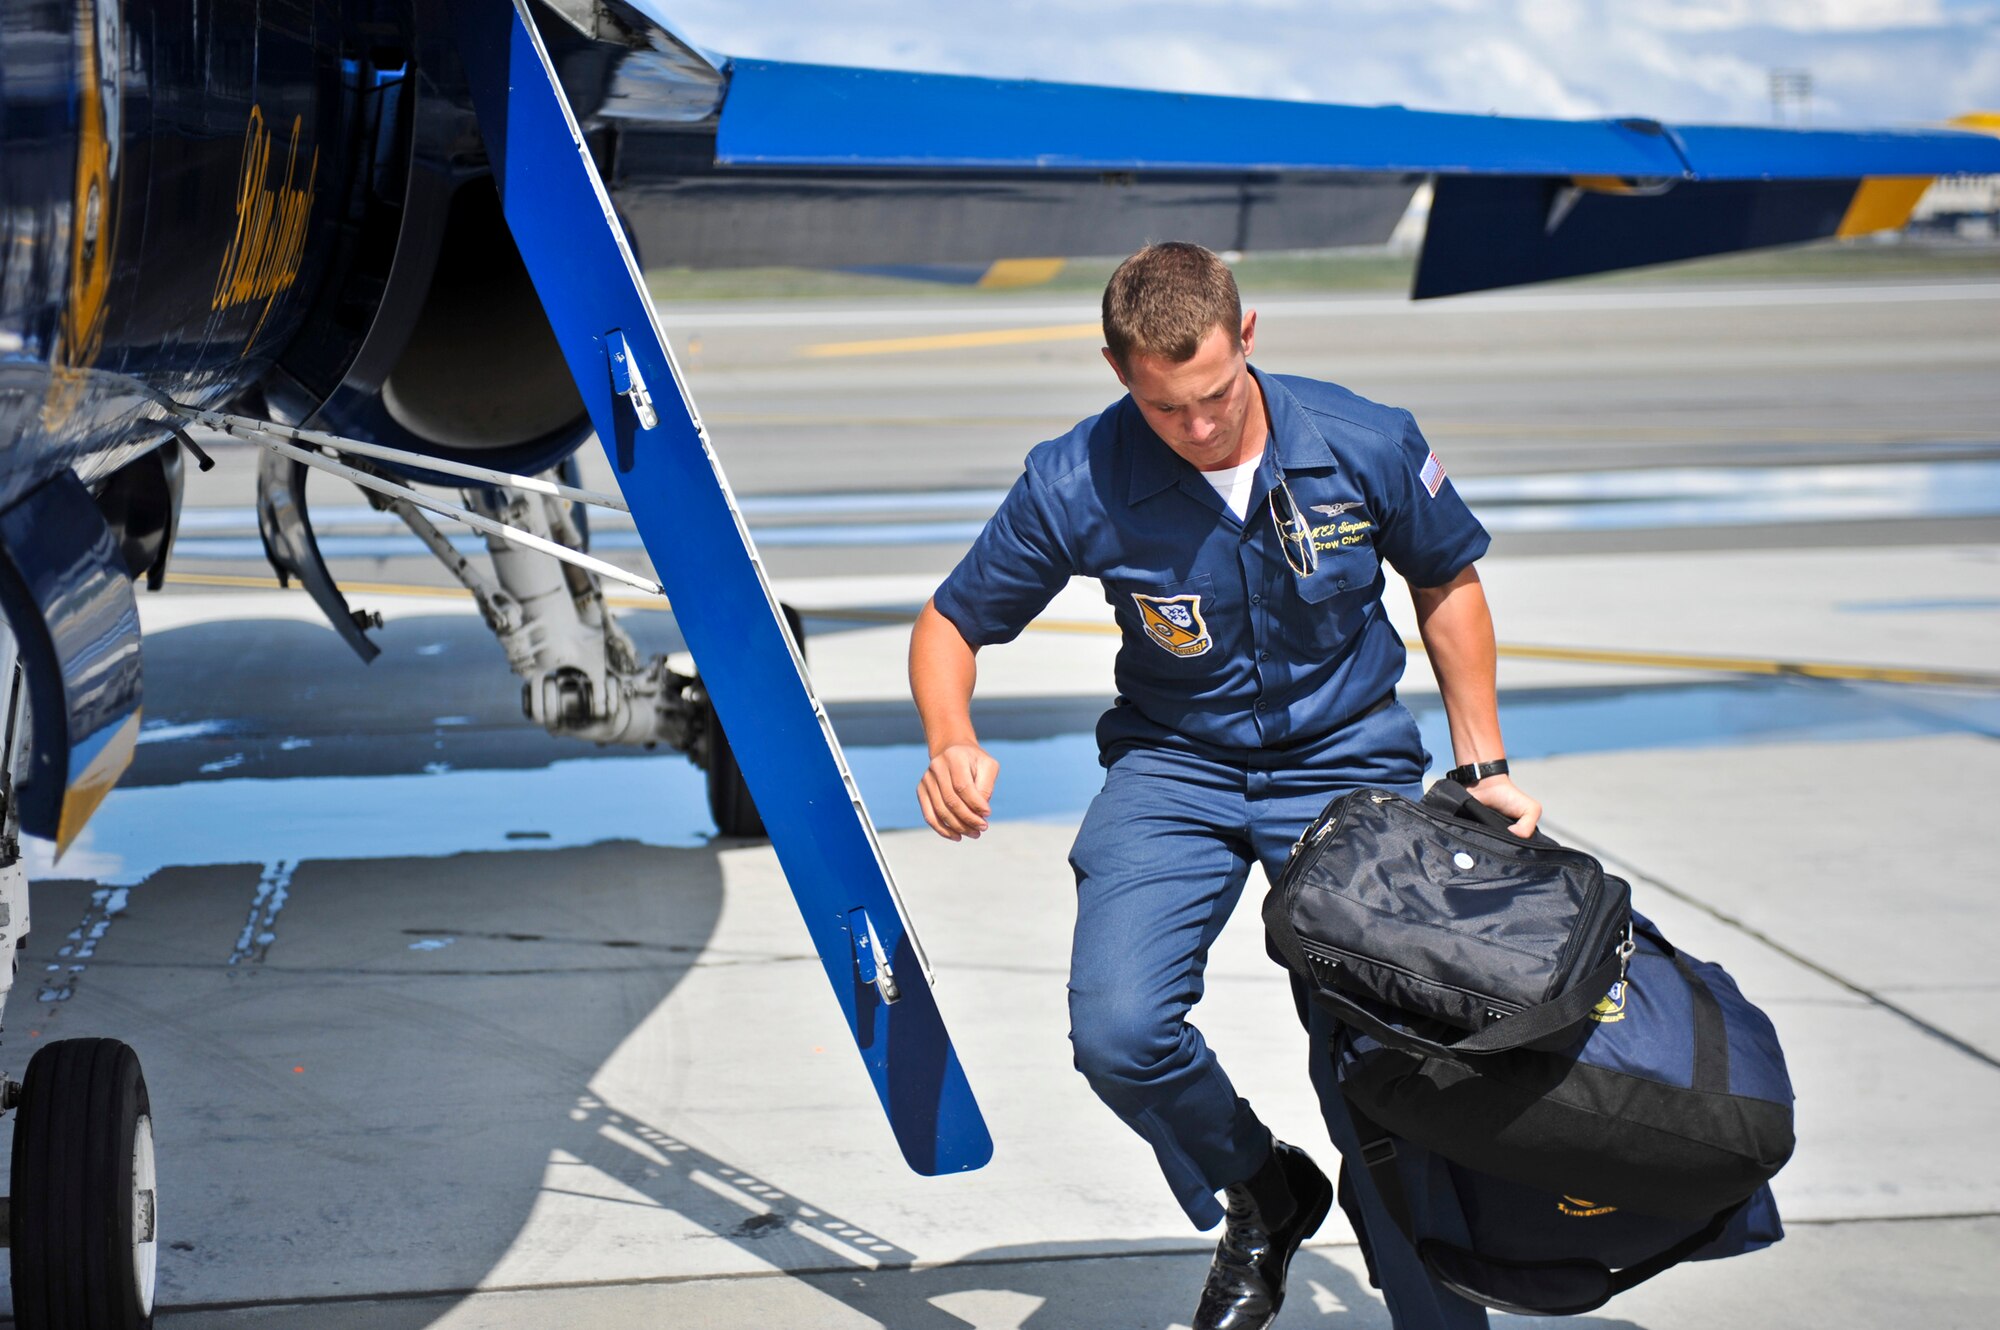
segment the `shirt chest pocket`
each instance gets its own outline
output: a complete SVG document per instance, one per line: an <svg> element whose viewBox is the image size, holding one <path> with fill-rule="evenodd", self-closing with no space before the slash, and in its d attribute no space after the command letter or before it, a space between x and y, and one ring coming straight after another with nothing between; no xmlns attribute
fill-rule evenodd
<svg viewBox="0 0 2000 1330"><path fill-rule="evenodd" d="M1322 655L1337 650L1358 632L1376 598L1379 561L1371 544L1361 543L1321 550L1314 573L1303 580L1287 572L1281 580L1288 585L1288 601L1284 618L1284 634L1298 646Z"/></svg>
<svg viewBox="0 0 2000 1330"><path fill-rule="evenodd" d="M1109 581L1113 603L1146 643L1139 648L1148 663L1158 667L1174 661L1192 664L1216 651L1218 626L1213 620L1215 609L1212 576L1205 574L1182 582L1162 584L1130 579Z"/></svg>

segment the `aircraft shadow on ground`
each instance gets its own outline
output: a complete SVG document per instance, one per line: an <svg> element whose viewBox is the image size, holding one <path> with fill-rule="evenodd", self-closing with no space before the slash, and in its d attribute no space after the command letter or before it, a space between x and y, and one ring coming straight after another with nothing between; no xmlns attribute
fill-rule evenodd
<svg viewBox="0 0 2000 1330"><path fill-rule="evenodd" d="M650 1118L591 1089L623 1042L699 965L814 965L809 956L716 953L711 945L722 904L721 848L678 850L610 843L576 849L395 860L309 861L297 867L269 949L232 967L214 944L249 902L250 866L165 869L141 886L44 1035L119 1033L146 1056L161 1135L162 1195L173 1197L162 1264L164 1304L265 1303L591 1280L601 1268L589 1234L536 1215L539 1205L659 1207L751 1259L704 1258L709 1269L789 1270L830 1301L900 1330L960 1330L998 1294L1024 1330L1097 1324L1110 1306L1132 1325L1187 1324L1206 1260L1146 1242L1076 1242L978 1250L947 1266L910 1268L933 1257L917 1235L875 1232L785 1181L701 1149ZM1387 1327L1386 1312L1347 1268L1310 1249L1298 1262L1288 1325ZM450 1314L430 1301L374 1304L382 1327L429 1325ZM40 883L38 907L64 922L89 883ZM44 929L23 971L53 951L60 928ZM660 1267L637 1278L686 1276L663 1247ZM673 1076L703 1074L694 1066L661 1068L669 1096ZM567 1173L591 1200L565 1197ZM413 951L410 943L449 938L449 946ZM312 1076L286 1076L294 1057Z"/></svg>

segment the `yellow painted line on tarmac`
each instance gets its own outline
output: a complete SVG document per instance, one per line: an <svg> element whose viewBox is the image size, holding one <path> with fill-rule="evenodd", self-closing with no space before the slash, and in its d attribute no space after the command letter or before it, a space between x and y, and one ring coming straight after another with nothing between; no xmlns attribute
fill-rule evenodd
<svg viewBox="0 0 2000 1330"><path fill-rule="evenodd" d="M462 587L356 581L341 579L338 585L345 594L440 599L471 600L470 592ZM185 572L175 571L167 577L168 585L275 591L280 590L304 591L303 586L279 587L273 577ZM659 610L671 608L664 597L630 594L606 594L606 602L616 607Z"/></svg>
<svg viewBox="0 0 2000 1330"><path fill-rule="evenodd" d="M1502 643L1496 648L1501 658L1582 664L1907 685L2000 689L2000 674L1995 673L1717 655ZM859 608L801 608L806 618L885 625L908 625L916 616L906 611ZM470 594L460 588L365 582L341 582L342 590L354 594L466 599ZM276 590L272 579L237 575L174 572L168 578L169 584ZM1038 618L1027 631L1072 635L1117 636L1122 632L1114 622ZM607 602L615 607L654 610L671 609L665 598L628 595L606 595ZM1420 653L1425 649L1420 639L1404 638L1405 647Z"/></svg>
<svg viewBox="0 0 2000 1330"><path fill-rule="evenodd" d="M801 354L810 358L844 357L1014 345L1044 342L1101 339L1103 330L1098 322L1025 328L1018 328L812 344L802 348Z"/></svg>
<svg viewBox="0 0 2000 1330"><path fill-rule="evenodd" d="M2000 688L2000 674L1682 653L1666 653L1502 643L1496 648L1500 657L1570 663L1920 685ZM889 624L913 622L914 616L904 612L861 609L810 609L801 611L810 618ZM1097 636L1117 636L1122 631L1112 622L1045 619L1034 620L1028 631ZM1406 638L1403 645L1420 653L1425 649L1420 639Z"/></svg>
<svg viewBox="0 0 2000 1330"><path fill-rule="evenodd" d="M166 578L169 585L246 589L303 591L303 586L280 587L273 576L257 576L199 573L175 571ZM339 584L344 593L428 598L469 599L471 594L462 587L429 587L420 585L342 580Z"/></svg>
<svg viewBox="0 0 2000 1330"><path fill-rule="evenodd" d="M1575 663L1694 670L1725 673L1916 685L2000 688L2000 674L1727 656L1501 644L1497 650L1501 657ZM1422 652L1422 642L1406 639L1405 646Z"/></svg>
<svg viewBox="0 0 2000 1330"><path fill-rule="evenodd" d="M1011 289L1045 284L1061 274L1067 262L1065 258L1019 258L995 260L977 282L977 286L983 289Z"/></svg>

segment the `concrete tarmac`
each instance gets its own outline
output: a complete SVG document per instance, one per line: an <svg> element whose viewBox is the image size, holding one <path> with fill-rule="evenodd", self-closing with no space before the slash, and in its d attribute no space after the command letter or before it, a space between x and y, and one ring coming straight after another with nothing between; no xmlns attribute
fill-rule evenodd
<svg viewBox="0 0 2000 1330"><path fill-rule="evenodd" d="M349 657L301 594L241 586L264 571L227 544L249 499L242 454L190 489L210 525L167 593L145 598L148 722L137 765L68 857L41 868L4 1039L12 1068L44 1039L115 1033L145 1058L160 1140L162 1324L177 1327L813 1326L1022 1329L1187 1326L1213 1237L1190 1232L1142 1144L1099 1105L1068 1063L1069 840L1099 778L1088 731L1110 693L1109 611L1093 587L1074 585L1018 643L983 654L979 724L1004 765L993 831L953 846L917 826L911 793L923 747L901 680L906 617L963 548L910 523L979 520L978 498L1011 482L1023 450L1115 396L1078 306L1027 297L896 305L663 308L738 493L772 501L752 529L854 527L768 551L784 597L807 612L810 660L939 974L938 998L996 1136L996 1160L978 1173L922 1180L901 1165L767 845L717 839L685 759L557 744L526 725L500 652L435 567L389 542L335 561L389 617L373 667ZM1554 833L1600 852L1679 945L1725 964L1779 1025L1799 1094L1799 1153L1775 1185L1791 1232L1768 1253L1675 1271L1582 1319L1587 1326L1986 1326L2000 1282L2000 993L1985 958L2000 917L1979 802L2000 780L2000 516L1980 496L2000 458L2000 290L1926 284L1705 291L1678 286L1528 293L1414 309L1374 297L1265 300L1257 359L1409 406L1500 535L1483 568L1504 644L1502 714L1521 783L1545 801ZM1284 982L1245 907L1218 943L1197 1021L1273 1127L1329 1160ZM1350 1235L1336 1215L1300 1258L1281 1327L1387 1327ZM1005 346L828 352L831 345L997 329L1046 332ZM1443 716L1418 655L1401 690L1444 757ZM670 614L635 607L626 618L646 651L679 649ZM1505 488L1521 474L1563 478L1530 493Z"/></svg>

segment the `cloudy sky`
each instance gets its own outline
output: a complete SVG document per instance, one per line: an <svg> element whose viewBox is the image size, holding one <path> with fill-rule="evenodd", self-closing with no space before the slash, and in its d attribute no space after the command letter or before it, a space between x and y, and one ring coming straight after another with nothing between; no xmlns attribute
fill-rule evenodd
<svg viewBox="0 0 2000 1330"><path fill-rule="evenodd" d="M1768 74L1773 67L1809 69L1816 89L1810 115L1816 125L1932 122L1971 109L2000 109L2000 0L1018 0L750 0L656 0L687 36L720 52L780 59L1064 80L1284 98L1567 117L1642 114L1670 120L1766 123L1772 118Z"/></svg>

